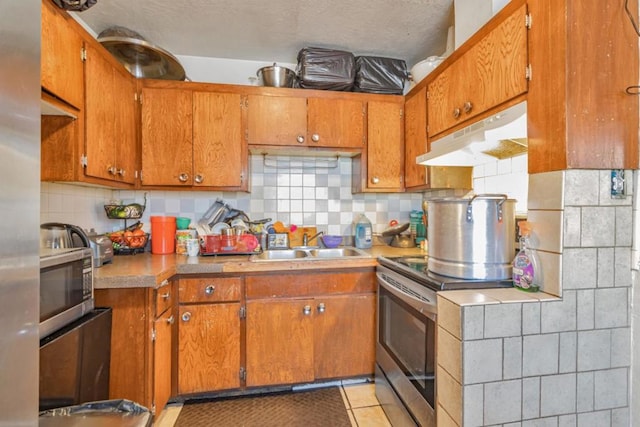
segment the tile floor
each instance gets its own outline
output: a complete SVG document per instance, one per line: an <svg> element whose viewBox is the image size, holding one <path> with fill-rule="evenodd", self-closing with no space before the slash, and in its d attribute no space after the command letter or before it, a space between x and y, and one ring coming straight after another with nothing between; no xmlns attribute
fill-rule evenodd
<svg viewBox="0 0 640 427"><path fill-rule="evenodd" d="M339 385L341 393L353 427L391 427L391 426L375 395L374 387L374 383L360 383L356 384L347 384ZM182 404L172 404L167 406L158 418L154 425L156 427L173 427L182 407Z"/></svg>

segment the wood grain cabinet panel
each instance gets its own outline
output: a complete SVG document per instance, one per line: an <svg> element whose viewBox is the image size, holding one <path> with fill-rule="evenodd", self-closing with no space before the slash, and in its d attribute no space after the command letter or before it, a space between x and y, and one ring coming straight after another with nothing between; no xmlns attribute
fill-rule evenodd
<svg viewBox="0 0 640 427"><path fill-rule="evenodd" d="M315 379L322 379L370 375L374 372L375 360L375 351L369 351L375 347L375 327L376 323L375 310L376 298L375 294L366 294L362 295L351 295L315 297L314 302L314 355Z"/></svg>
<svg viewBox="0 0 640 427"><path fill-rule="evenodd" d="M210 302L240 301L242 279L239 277L212 277L210 278L182 278L179 282L179 299L181 304L204 302Z"/></svg>
<svg viewBox="0 0 640 427"><path fill-rule="evenodd" d="M313 324L312 299L285 299L256 300L247 302L246 333L246 383L247 387L289 384L314 381Z"/></svg>
<svg viewBox="0 0 640 427"><path fill-rule="evenodd" d="M193 182L192 120L193 114L192 91L188 90L143 87L141 92L142 96L141 121L142 184L152 186L191 186Z"/></svg>
<svg viewBox="0 0 640 427"><path fill-rule="evenodd" d="M528 62L526 15L526 4L522 4L516 11L510 15L440 73L428 86L428 115L429 137L438 135L526 92L528 88L526 74Z"/></svg>
<svg viewBox="0 0 640 427"><path fill-rule="evenodd" d="M104 53L91 46L87 46L85 70L85 83L87 91L85 106L86 128L86 164L85 173L92 177L135 184L135 170L137 162L135 112L135 96L136 90L134 78L123 69L118 69L104 57Z"/></svg>
<svg viewBox="0 0 640 427"><path fill-rule="evenodd" d="M396 101L368 101L367 106L367 146L362 155L355 158L353 170L352 185L354 192L402 192L404 188L404 120L403 115L404 106L401 98Z"/></svg>
<svg viewBox="0 0 640 427"><path fill-rule="evenodd" d="M427 152L427 108L426 87L424 86L419 90L411 94L407 95L405 103L404 127L405 145L404 182L406 190L422 189L427 185L426 167L416 163L416 157Z"/></svg>
<svg viewBox="0 0 640 427"><path fill-rule="evenodd" d="M362 149L365 145L364 138L365 124L365 101L355 99L327 98L261 95L251 94L248 97L248 128L247 132L249 145L258 146L268 145L309 148Z"/></svg>
<svg viewBox="0 0 640 427"><path fill-rule="evenodd" d="M43 0L41 10L42 29L41 38L41 84L44 89L77 109L82 109L84 101L84 69L82 60L83 40L82 35L76 29L77 23L66 13L61 11L49 0Z"/></svg>
<svg viewBox="0 0 640 427"><path fill-rule="evenodd" d="M240 388L240 303L224 303L222 304L197 304L180 306L178 365L178 390L180 394L186 394Z"/></svg>

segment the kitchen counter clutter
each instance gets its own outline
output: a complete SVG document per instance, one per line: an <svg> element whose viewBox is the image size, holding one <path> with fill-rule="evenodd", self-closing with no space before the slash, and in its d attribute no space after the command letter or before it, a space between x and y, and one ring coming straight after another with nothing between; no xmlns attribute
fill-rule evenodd
<svg viewBox="0 0 640 427"><path fill-rule="evenodd" d="M309 270L337 268L375 267L377 256L383 256L424 255L419 248L393 248L386 246L375 246L370 249L364 251L370 254L370 258L313 260L314 261L253 262L246 256L191 257L173 254L165 255L153 255L148 253L126 256L116 257L112 264L94 270L94 289L150 287L154 288L177 274L203 274Z"/></svg>

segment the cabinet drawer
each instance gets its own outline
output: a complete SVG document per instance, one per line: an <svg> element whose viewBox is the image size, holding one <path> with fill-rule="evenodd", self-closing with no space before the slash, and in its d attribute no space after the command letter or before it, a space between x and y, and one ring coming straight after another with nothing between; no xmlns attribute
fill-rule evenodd
<svg viewBox="0 0 640 427"><path fill-rule="evenodd" d="M284 273L250 276L246 276L246 299L256 299L280 297L301 297L330 294L340 294L374 292L376 288L375 268L368 268L350 271L319 273L310 274L306 272Z"/></svg>
<svg viewBox="0 0 640 427"><path fill-rule="evenodd" d="M226 301L239 301L241 294L241 277L216 277L214 278L180 279L179 284L179 303L186 303L209 302Z"/></svg>
<svg viewBox="0 0 640 427"><path fill-rule="evenodd" d="M168 309L172 305L174 298L172 291L171 282L167 282L164 284L155 291L155 297L156 301L155 305L156 309L155 316L159 316Z"/></svg>

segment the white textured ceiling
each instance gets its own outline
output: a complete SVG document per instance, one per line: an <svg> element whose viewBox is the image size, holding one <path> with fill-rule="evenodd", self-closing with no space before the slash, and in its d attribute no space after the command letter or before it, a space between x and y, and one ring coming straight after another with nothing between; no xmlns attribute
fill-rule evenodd
<svg viewBox="0 0 640 427"><path fill-rule="evenodd" d="M446 50L447 30L453 22L453 0L226 0L98 0L94 6L77 15L97 34L112 26L122 26L138 32L149 42L161 47L175 55L180 55L276 62L295 63L298 51L304 47L322 47L346 50L358 55L371 55L404 59L409 67L429 56L442 54Z"/></svg>

